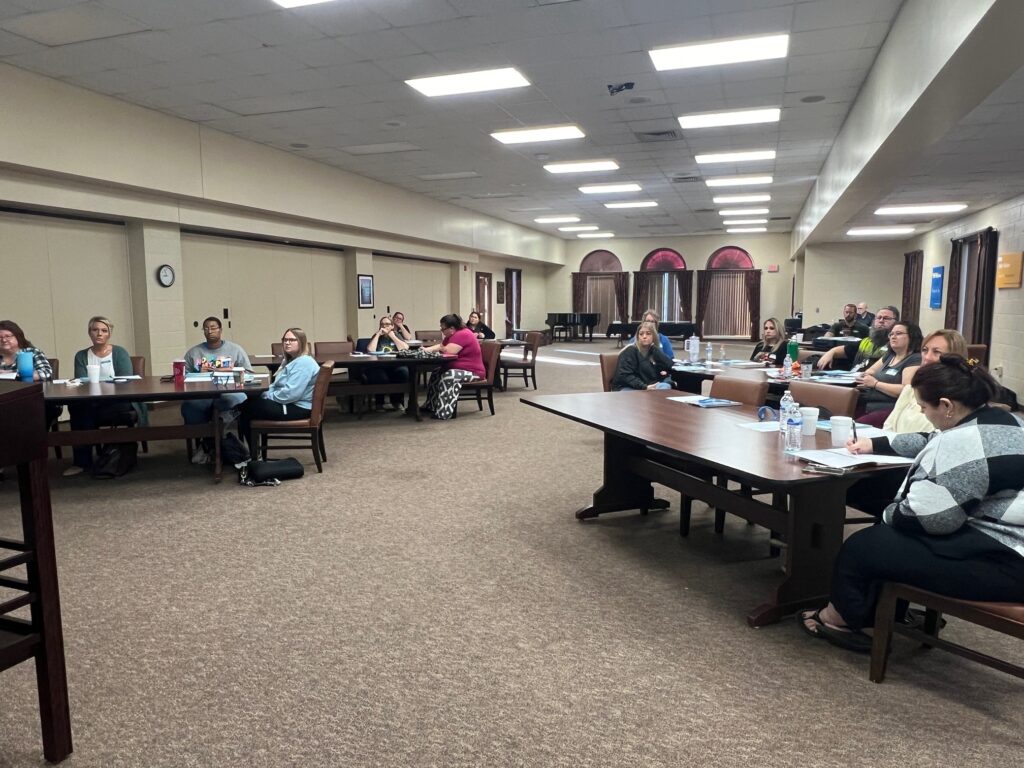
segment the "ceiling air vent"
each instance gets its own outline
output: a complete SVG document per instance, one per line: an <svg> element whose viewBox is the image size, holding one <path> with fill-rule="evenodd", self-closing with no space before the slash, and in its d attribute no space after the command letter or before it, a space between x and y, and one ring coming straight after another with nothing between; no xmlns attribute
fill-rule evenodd
<svg viewBox="0 0 1024 768"><path fill-rule="evenodd" d="M678 174L671 177L671 182L675 184L686 183L692 183L702 181L701 176L693 175Z"/></svg>
<svg viewBox="0 0 1024 768"><path fill-rule="evenodd" d="M695 208L694 213L714 213L716 209L710 208L703 208L701 209L696 209Z"/></svg>
<svg viewBox="0 0 1024 768"><path fill-rule="evenodd" d="M791 216L778 216L774 217L770 217L770 221L786 221L791 220Z"/></svg>
<svg viewBox="0 0 1024 768"><path fill-rule="evenodd" d="M638 141L642 143L648 143L672 141L678 140L682 138L680 131L671 129L660 131L638 132L634 134Z"/></svg>

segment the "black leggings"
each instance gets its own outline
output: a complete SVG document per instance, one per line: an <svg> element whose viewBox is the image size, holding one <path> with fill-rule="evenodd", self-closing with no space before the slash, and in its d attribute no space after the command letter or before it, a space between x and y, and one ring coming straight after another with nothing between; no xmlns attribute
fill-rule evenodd
<svg viewBox="0 0 1024 768"><path fill-rule="evenodd" d="M261 420L287 421L308 419L311 413L310 409L300 407L293 403L287 405L258 396L251 396L242 404L239 422L239 428L241 436L251 448L251 422Z"/></svg>
<svg viewBox="0 0 1024 768"><path fill-rule="evenodd" d="M1024 602L1024 557L987 534L968 524L956 532L945 536L931 536L905 533L883 523L852 534L841 548L835 564L831 589L832 603L849 626L856 630L873 626L876 606L884 582L900 582L958 599L1003 602Z"/></svg>

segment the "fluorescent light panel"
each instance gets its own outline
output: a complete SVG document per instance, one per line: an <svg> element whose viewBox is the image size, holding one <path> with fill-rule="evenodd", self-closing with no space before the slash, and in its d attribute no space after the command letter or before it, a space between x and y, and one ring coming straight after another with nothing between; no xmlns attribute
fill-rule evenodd
<svg viewBox="0 0 1024 768"><path fill-rule="evenodd" d="M275 3L284 8L294 8L334 1L332 0L273 0Z"/></svg>
<svg viewBox="0 0 1024 768"><path fill-rule="evenodd" d="M729 219L724 222L726 225L733 226L754 225L767 224L768 219L762 218L757 218L755 219Z"/></svg>
<svg viewBox="0 0 1024 768"><path fill-rule="evenodd" d="M577 125L556 125L554 126L540 127L529 129L519 129L498 131L490 134L494 139L504 144L515 144L563 140L584 138L585 135Z"/></svg>
<svg viewBox="0 0 1024 768"><path fill-rule="evenodd" d="M555 174L593 172L617 170L620 168L614 160L595 160L593 161L581 161L554 163L550 163L543 166L546 171Z"/></svg>
<svg viewBox="0 0 1024 768"><path fill-rule="evenodd" d="M679 116L678 120L682 129L692 129L744 125L775 122L780 120L781 112L780 108L764 108L748 110L732 110L723 112L699 113Z"/></svg>
<svg viewBox="0 0 1024 768"><path fill-rule="evenodd" d="M694 44L651 50L649 54L656 69L660 71L785 58L788 52L789 35L785 34L732 39L698 44Z"/></svg>
<svg viewBox="0 0 1024 768"><path fill-rule="evenodd" d="M415 151L422 149L418 146L407 142L390 142L386 143L361 145L354 145L341 147L341 150L349 154L356 155L363 155L382 154L398 152Z"/></svg>
<svg viewBox="0 0 1024 768"><path fill-rule="evenodd" d="M657 207L658 203L655 201L630 201L628 202L611 202L603 204L606 208L613 209L644 208Z"/></svg>
<svg viewBox="0 0 1024 768"><path fill-rule="evenodd" d="M417 176L418 179L426 181L457 180L460 179L479 178L480 174L474 171L460 171L458 172L453 172L426 174Z"/></svg>
<svg viewBox="0 0 1024 768"><path fill-rule="evenodd" d="M774 160L776 157L776 150L753 150L745 151L696 155L695 159L698 164L728 163L753 161Z"/></svg>
<svg viewBox="0 0 1024 768"><path fill-rule="evenodd" d="M726 232L730 234L747 233L762 233L766 232L766 227L740 227L738 228L727 228Z"/></svg>
<svg viewBox="0 0 1024 768"><path fill-rule="evenodd" d="M514 68L495 69L405 80L406 84L429 97L481 92L529 86L530 82Z"/></svg>
<svg viewBox="0 0 1024 768"><path fill-rule="evenodd" d="M599 194L629 192L634 192L641 191L642 187L636 183L621 183L613 184L607 184L585 185L578 188L581 193L588 194Z"/></svg>
<svg viewBox="0 0 1024 768"><path fill-rule="evenodd" d="M586 232L599 230L598 225L578 225L574 226L557 227L559 231L568 232Z"/></svg>
<svg viewBox="0 0 1024 768"><path fill-rule="evenodd" d="M712 188L719 187L764 185L772 183L774 177L766 175L767 176L743 176L717 177L707 178L705 182L707 186Z"/></svg>
<svg viewBox="0 0 1024 768"><path fill-rule="evenodd" d="M875 211L875 215L891 215L895 216L904 215L935 214L942 213L953 213L958 212L966 208L968 204L958 203L936 203L932 204L898 205L881 207Z"/></svg>
<svg viewBox="0 0 1024 768"><path fill-rule="evenodd" d="M719 211L719 214L724 217L731 216L739 216L766 215L770 212L768 208L742 208L738 209L723 209Z"/></svg>
<svg viewBox="0 0 1024 768"><path fill-rule="evenodd" d="M588 233L583 233L577 234L577 238L610 238L614 237L614 233L610 232L592 232Z"/></svg>
<svg viewBox="0 0 1024 768"><path fill-rule="evenodd" d="M714 204L734 204L747 203L770 202L771 198L771 194L748 194L746 195L731 195L717 196L713 197Z"/></svg>
<svg viewBox="0 0 1024 768"><path fill-rule="evenodd" d="M554 215L552 216L544 216L533 219L537 223L545 224L554 223L573 223L581 221L578 216L568 215Z"/></svg>
<svg viewBox="0 0 1024 768"><path fill-rule="evenodd" d="M893 226L889 227L862 227L849 229L846 234L850 236L884 236L910 234L914 232L915 228L911 226Z"/></svg>

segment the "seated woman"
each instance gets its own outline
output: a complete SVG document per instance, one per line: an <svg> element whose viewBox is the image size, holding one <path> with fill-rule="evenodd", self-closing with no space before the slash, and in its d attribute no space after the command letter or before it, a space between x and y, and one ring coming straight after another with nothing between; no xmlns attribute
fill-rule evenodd
<svg viewBox="0 0 1024 768"><path fill-rule="evenodd" d="M413 332L406 323L404 313L398 311L392 312L392 319L397 335L406 341L414 339L415 337Z"/></svg>
<svg viewBox="0 0 1024 768"><path fill-rule="evenodd" d="M847 505L879 517L898 491L903 479L896 471L856 481L847 492ZM934 431L935 427L923 414L912 387L908 386L901 392L893 409L885 420L882 429L891 434L923 433L927 434ZM943 329L931 334L922 341L921 368L937 363L943 354L953 354L966 357L968 343L958 331ZM852 442L849 448L853 453L879 452L889 452L889 437L873 438L863 438Z"/></svg>
<svg viewBox="0 0 1024 768"><path fill-rule="evenodd" d="M909 383L921 364L920 352L922 340L921 330L916 324L904 321L894 323L888 334L888 351L865 371L857 387L863 391L861 399L867 413L882 411L886 413L891 411L903 390Z"/></svg>
<svg viewBox="0 0 1024 768"><path fill-rule="evenodd" d="M654 327L656 339L663 354L671 360L674 358L674 351L670 340L657 329L660 321L660 316L653 308L645 310L642 316L641 323L652 323ZM627 341L627 345L632 345L636 343L636 335Z"/></svg>
<svg viewBox="0 0 1024 768"><path fill-rule="evenodd" d="M469 313L466 323L466 327L476 336L478 340L485 339L494 339L495 335L494 331L482 322L480 314L474 310Z"/></svg>
<svg viewBox="0 0 1024 768"><path fill-rule="evenodd" d="M42 351L32 345L26 338L24 333L18 324L10 320L0 320L0 371L18 371L17 358L19 352L31 352L34 372L33 381L47 381L53 378L51 365Z"/></svg>
<svg viewBox="0 0 1024 768"><path fill-rule="evenodd" d="M299 328L287 328L282 337L283 352L280 366L268 390L255 397L251 396L242 404L239 422L240 435L251 447L251 422L255 420L274 420L279 421L300 420L308 418L311 412L314 386L320 367L311 354L306 334Z"/></svg>
<svg viewBox="0 0 1024 768"><path fill-rule="evenodd" d="M612 391L654 389L672 389L671 376L672 360L665 355L656 343L657 330L655 324L650 322L642 322L638 328L635 345L628 346L619 354L617 367L612 383Z"/></svg>
<svg viewBox="0 0 1024 768"><path fill-rule="evenodd" d="M780 325L777 318L772 317L766 320L763 325L762 339L756 345L749 359L752 361L765 363L769 362L776 367L782 367L785 358L787 346L785 336L780 330Z"/></svg>
<svg viewBox="0 0 1024 768"><path fill-rule="evenodd" d="M476 378L483 379L487 376L478 339L464 324L460 316L456 314L448 314L440 319L440 328L444 341L424 348L428 351L434 351L447 355L456 355L456 358L447 369L437 369L432 372L428 382L426 410L432 413L433 418L446 420L453 417L458 398L463 382Z"/></svg>
<svg viewBox="0 0 1024 768"><path fill-rule="evenodd" d="M124 348L110 343L114 323L102 316L95 316L89 319L87 328L91 346L76 353L74 360L74 377L83 381L87 379L89 365L99 365L101 381L118 376L129 376L133 374L133 368L129 354ZM135 410L130 403L101 401L69 405L71 430L85 430L105 426L128 425L134 423L137 417ZM95 445L75 445L73 449L73 464L62 473L67 477L77 475L92 468ZM119 446L122 451L135 451L138 443L126 443Z"/></svg>
<svg viewBox="0 0 1024 768"><path fill-rule="evenodd" d="M370 339L366 348L369 353L390 353L409 348L409 346L397 331L390 316L384 315L380 320L378 329ZM407 367L376 368L369 366L366 371L366 382L373 384L404 383L409 381L409 371ZM390 395L390 410L399 410L403 407L404 395L395 393ZM375 403L378 410L384 410L384 394L376 394Z"/></svg>
<svg viewBox="0 0 1024 768"><path fill-rule="evenodd" d="M857 531L842 545L834 567L829 605L822 609L798 613L799 625L809 634L852 650L870 651L871 639L863 630L872 626L881 587L887 582L900 582L959 599L1024 603L1024 423L1008 411L988 405L998 386L985 370L957 355L943 355L937 363L921 367L910 382L922 411L938 431L931 435L911 434L895 436L888 447L898 454L916 457L894 501L884 511L883 524Z"/></svg>

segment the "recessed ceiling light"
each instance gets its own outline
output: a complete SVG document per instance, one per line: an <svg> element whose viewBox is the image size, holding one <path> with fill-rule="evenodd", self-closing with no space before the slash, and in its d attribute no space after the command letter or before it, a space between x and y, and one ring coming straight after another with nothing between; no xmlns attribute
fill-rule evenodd
<svg viewBox="0 0 1024 768"><path fill-rule="evenodd" d="M678 117L679 124L684 129L691 129L743 125L774 122L780 121L781 112L780 108L763 108L748 110L733 110L721 112L697 113Z"/></svg>
<svg viewBox="0 0 1024 768"><path fill-rule="evenodd" d="M585 185L578 188L581 193L588 194L599 194L641 191L642 187L636 183L614 183L610 184L605 184Z"/></svg>
<svg viewBox="0 0 1024 768"><path fill-rule="evenodd" d="M724 223L730 226L755 225L762 224L766 224L768 220L764 218L759 218L755 219L730 219L725 222Z"/></svg>
<svg viewBox="0 0 1024 768"><path fill-rule="evenodd" d="M618 170L619 168L618 164L612 160L595 160L593 161L582 161L551 163L543 166L546 171L554 174L592 172Z"/></svg>
<svg viewBox="0 0 1024 768"><path fill-rule="evenodd" d="M924 204L898 205L882 207L875 211L875 215L911 215L941 213L952 213L960 211L966 208L968 204L956 203L937 203L935 204Z"/></svg>
<svg viewBox="0 0 1024 768"><path fill-rule="evenodd" d="M766 232L766 227L741 227L737 228L727 228L726 232L731 234L744 233L762 233Z"/></svg>
<svg viewBox="0 0 1024 768"><path fill-rule="evenodd" d="M558 227L558 231L569 232L584 232L595 231L600 228L596 225L577 225L573 226Z"/></svg>
<svg viewBox="0 0 1024 768"><path fill-rule="evenodd" d="M892 226L890 227L868 227L852 228L848 230L846 234L850 236L885 236L910 234L914 232L915 228L911 226Z"/></svg>
<svg viewBox="0 0 1024 768"><path fill-rule="evenodd" d="M498 131L490 134L494 139L504 144L515 144L584 138L585 135L577 125L556 125L554 126L540 127L528 129L518 129Z"/></svg>
<svg viewBox="0 0 1024 768"><path fill-rule="evenodd" d="M537 223L545 224L556 223L570 223L579 222L580 220L579 216L565 215L555 215L553 216L545 216L533 219Z"/></svg>
<svg viewBox="0 0 1024 768"><path fill-rule="evenodd" d="M826 97L823 95L810 95L801 98L800 101L804 103L818 103L824 101Z"/></svg>
<svg viewBox="0 0 1024 768"><path fill-rule="evenodd" d="M656 69L660 71L782 58L787 56L789 38L788 34L781 34L734 39L651 50L649 54Z"/></svg>
<svg viewBox="0 0 1024 768"><path fill-rule="evenodd" d="M712 201L716 204L732 204L745 203L768 202L772 199L770 194L744 194L740 195L734 195L714 196Z"/></svg>
<svg viewBox="0 0 1024 768"><path fill-rule="evenodd" d="M613 209L644 208L657 207L658 203L655 201L630 201L628 202L611 202L603 204L606 208Z"/></svg>
<svg viewBox="0 0 1024 768"><path fill-rule="evenodd" d="M284 8L294 8L311 5L319 4L327 2L331 2L334 0L274 0L272 1Z"/></svg>
<svg viewBox="0 0 1024 768"><path fill-rule="evenodd" d="M610 238L614 237L614 233L610 232L591 232L587 233L581 233L577 234L577 238Z"/></svg>
<svg viewBox="0 0 1024 768"><path fill-rule="evenodd" d="M431 181L452 180L474 178L479 178L480 174L475 171L462 171L458 172L454 172L427 174L417 176L418 180Z"/></svg>
<svg viewBox="0 0 1024 768"><path fill-rule="evenodd" d="M490 91L527 86L531 83L514 68L495 69L405 80L406 84L429 97Z"/></svg>
<svg viewBox="0 0 1024 768"><path fill-rule="evenodd" d="M339 148L344 152L354 155L362 155L379 154L420 150L421 148L413 144L406 142L392 142L388 143L361 145L354 145Z"/></svg>
<svg viewBox="0 0 1024 768"><path fill-rule="evenodd" d="M770 212L768 208L747 208L743 209L723 209L719 211L720 216L726 217L731 216L743 216L766 215Z"/></svg>
<svg viewBox="0 0 1024 768"><path fill-rule="evenodd" d="M719 187L742 186L763 185L772 183L774 177L765 175L767 176L743 176L721 177L714 177L705 179L705 182L708 187Z"/></svg>
<svg viewBox="0 0 1024 768"><path fill-rule="evenodd" d="M747 151L706 154L696 155L695 159L698 164L726 163L751 161L772 160L776 158L776 150L753 150Z"/></svg>

